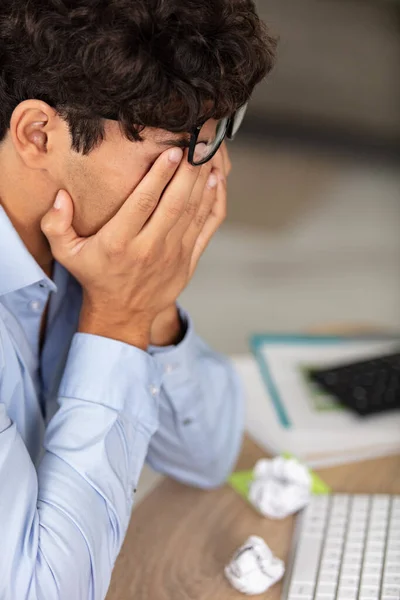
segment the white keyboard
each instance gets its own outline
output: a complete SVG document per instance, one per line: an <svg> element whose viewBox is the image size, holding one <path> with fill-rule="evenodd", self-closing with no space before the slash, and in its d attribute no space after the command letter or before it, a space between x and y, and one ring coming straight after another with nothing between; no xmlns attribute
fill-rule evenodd
<svg viewBox="0 0 400 600"><path fill-rule="evenodd" d="M400 496L378 495L338 495L328 496L316 496L299 517L285 581L283 595L284 600L400 600Z"/></svg>

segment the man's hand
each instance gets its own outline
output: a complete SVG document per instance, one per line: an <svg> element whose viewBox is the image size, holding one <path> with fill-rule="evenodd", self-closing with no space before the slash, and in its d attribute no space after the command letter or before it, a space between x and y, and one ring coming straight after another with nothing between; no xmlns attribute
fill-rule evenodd
<svg viewBox="0 0 400 600"><path fill-rule="evenodd" d="M220 176L220 180L214 202L211 206L207 203L209 198L205 197L198 210L198 221L202 226L199 231L195 252L192 259L188 282L194 273L200 258L213 236L225 219L227 207L227 191L226 180L232 168L225 142L211 162L214 168L217 168ZM166 346L179 343L182 337L182 326L176 305L176 301L170 306L157 316L154 321L151 328L151 344L157 346Z"/></svg>
<svg viewBox="0 0 400 600"><path fill-rule="evenodd" d="M95 235L88 238L79 238L73 228L73 202L66 190L59 191L55 205L42 220L42 229L49 240L54 257L81 283L83 290L83 302L80 318L80 331L119 340L147 350L151 326L157 316L173 304L187 283L199 258L199 251L206 238L204 232L211 209L216 203L219 174L210 163L200 168L191 166L186 160L182 160L182 153L178 148L163 153L113 218Z"/></svg>

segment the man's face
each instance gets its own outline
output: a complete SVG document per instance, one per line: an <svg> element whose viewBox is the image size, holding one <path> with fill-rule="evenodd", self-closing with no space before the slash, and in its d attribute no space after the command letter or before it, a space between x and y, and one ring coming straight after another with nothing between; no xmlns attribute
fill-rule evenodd
<svg viewBox="0 0 400 600"><path fill-rule="evenodd" d="M65 158L65 163L61 158L63 184L73 199L75 208L74 221L73 225L78 234L85 237L94 234L108 221L112 218L149 170L160 154L174 145L167 142L182 139L183 134L171 134L165 130L147 129L142 133L144 142L131 142L124 137L117 122L107 121L104 141L86 157L70 149L70 139L64 141L62 154ZM215 121L208 124L210 129L215 131ZM191 138L187 133L186 139Z"/></svg>

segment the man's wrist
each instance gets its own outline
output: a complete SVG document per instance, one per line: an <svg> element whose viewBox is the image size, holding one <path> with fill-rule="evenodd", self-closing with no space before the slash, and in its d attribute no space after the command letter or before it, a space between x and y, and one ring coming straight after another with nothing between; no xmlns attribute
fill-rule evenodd
<svg viewBox="0 0 400 600"><path fill-rule="evenodd" d="M160 313L153 322L150 334L150 344L154 346L162 347L180 344L183 338L185 331L177 306L174 304Z"/></svg>
<svg viewBox="0 0 400 600"><path fill-rule="evenodd" d="M82 310L79 323L78 332L95 335L108 338L125 343L140 349L146 351L150 342L150 323L144 318L138 317L128 322L122 320L110 318L110 315L103 315Z"/></svg>

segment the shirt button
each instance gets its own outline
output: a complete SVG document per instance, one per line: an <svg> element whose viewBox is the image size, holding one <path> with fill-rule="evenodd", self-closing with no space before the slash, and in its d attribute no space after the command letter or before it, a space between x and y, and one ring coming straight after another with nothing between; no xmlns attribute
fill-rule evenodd
<svg viewBox="0 0 400 600"><path fill-rule="evenodd" d="M154 397L158 395L160 390L159 389L157 386L153 385L151 385L149 389L152 396Z"/></svg>
<svg viewBox="0 0 400 600"><path fill-rule="evenodd" d="M166 364L164 370L166 374L168 374L172 373L175 369L175 366L171 364Z"/></svg>
<svg viewBox="0 0 400 600"><path fill-rule="evenodd" d="M39 312L40 311L42 307L40 302L36 301L31 301L29 305L30 309L35 312Z"/></svg>
<svg viewBox="0 0 400 600"><path fill-rule="evenodd" d="M40 284L39 282L39 287L42 288L46 288L47 286L45 283L41 282Z"/></svg>
<svg viewBox="0 0 400 600"><path fill-rule="evenodd" d="M184 419L182 423L183 423L184 426L187 426L192 424L193 420L191 418L187 418L185 419Z"/></svg>

